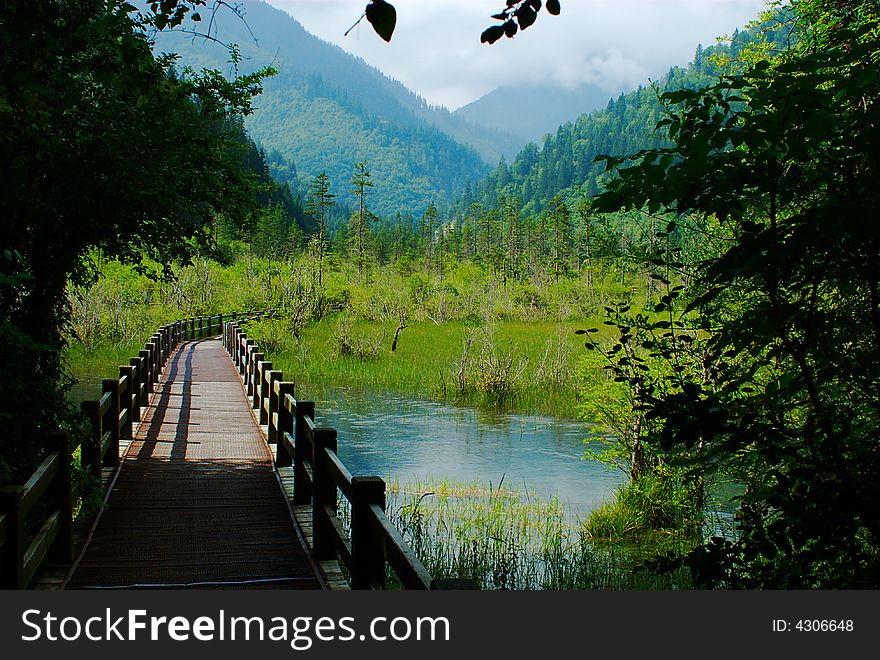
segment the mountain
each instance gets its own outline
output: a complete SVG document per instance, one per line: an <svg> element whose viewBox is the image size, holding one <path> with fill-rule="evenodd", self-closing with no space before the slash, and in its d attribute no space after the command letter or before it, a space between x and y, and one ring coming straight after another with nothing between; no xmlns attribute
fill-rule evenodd
<svg viewBox="0 0 880 660"><path fill-rule="evenodd" d="M244 22L230 12L220 12L217 38L227 44L237 44L243 59L238 67L243 74L271 64L280 73L264 82L264 93L254 101L257 111L246 120L248 131L263 148L294 163L300 181L294 182L301 191L313 176L326 169L340 202L350 202L350 182L355 162L367 161L375 185L370 192L371 209L387 215L401 211L422 212L431 200L441 203L457 198L469 183L486 174L504 153L513 154L522 143L513 137L474 125L444 109L429 106L422 98L359 59L307 32L300 23L284 12L258 0L235 3L244 9ZM177 33L159 33L156 50L179 53L181 65L230 71L228 49L216 42Z"/></svg>
<svg viewBox="0 0 880 660"><path fill-rule="evenodd" d="M664 109L652 87L641 87L610 100L604 109L582 115L572 122L565 123L553 134L547 135L540 147L533 143L527 144L510 164L503 160L495 170L467 191L455 206L456 213L463 217L473 203L488 208L495 207L499 196L518 198L525 214L541 213L557 193L569 202L572 209L579 198L595 195L601 188L605 176L604 163L594 161L598 155L623 156L664 144L665 132L655 130L656 125L663 115ZM686 67L673 67L659 83L660 90L693 89L710 84L722 73L718 62L737 61L744 49L754 45L756 41L767 42L778 49L784 48L790 36L785 22L772 22L735 33L730 43L721 43L705 48L698 46L693 61Z"/></svg>
<svg viewBox="0 0 880 660"><path fill-rule="evenodd" d="M503 126L505 131L517 136L523 143L543 141L545 134L554 134L562 124L574 120L579 116L605 107L611 95L606 91L591 85L586 85L573 89L550 85L525 84L500 87L471 103L455 111L455 115L477 125L489 128Z"/></svg>

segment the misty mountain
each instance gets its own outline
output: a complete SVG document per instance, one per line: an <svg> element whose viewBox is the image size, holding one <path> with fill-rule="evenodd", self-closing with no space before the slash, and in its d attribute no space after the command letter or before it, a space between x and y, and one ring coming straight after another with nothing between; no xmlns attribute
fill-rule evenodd
<svg viewBox="0 0 880 660"><path fill-rule="evenodd" d="M372 209L381 213L424 210L429 201L448 202L461 194L467 184L486 174L504 154L515 154L522 142L514 137L474 125L442 108L433 107L399 83L357 58L307 32L300 23L283 11L256 0L243 1L245 22L228 11L219 12L217 38L227 44L238 44L243 60L239 67L243 74L271 64L280 73L264 82L264 93L255 100L256 113L247 119L247 128L257 143L274 154L294 163L300 189L315 175L325 169L341 202L349 202L351 177L354 163L367 160L375 185L371 191ZM231 68L228 51L222 44L177 33L161 33L156 50L179 53L181 65L214 68L227 73Z"/></svg>
<svg viewBox="0 0 880 660"><path fill-rule="evenodd" d="M545 135L554 134L561 125L606 106L611 96L608 92L592 85L585 85L572 90L552 85L524 84L500 87L456 111L455 115L479 126L503 130L514 135L524 143L532 142L541 143Z"/></svg>
<svg viewBox="0 0 880 660"><path fill-rule="evenodd" d="M479 204L486 208L493 208L500 196L519 199L525 214L540 214L558 193L575 208L581 198L593 196L601 190L606 176L604 162L595 162L598 155L622 156L666 144L666 132L655 130L657 123L664 115L664 109L654 88L646 85L610 100L601 108L565 123L538 143L528 143L510 163L503 162L485 178L469 189L457 204L456 211L463 216L472 204ZM790 37L788 27L782 22L775 24L764 24L744 30L735 30L729 43L722 42L705 48L698 46L693 61L686 67L672 67L658 83L660 91L684 88L695 89L714 83L722 72L718 62L738 59L745 50L757 41L766 41L783 49Z"/></svg>

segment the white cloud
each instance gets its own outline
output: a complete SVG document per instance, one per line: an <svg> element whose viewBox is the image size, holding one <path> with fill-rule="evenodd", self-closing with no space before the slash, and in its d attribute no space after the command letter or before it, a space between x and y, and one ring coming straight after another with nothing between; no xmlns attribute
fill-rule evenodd
<svg viewBox="0 0 880 660"><path fill-rule="evenodd" d="M511 40L504 39L491 46L479 43L480 32L494 22L489 16L503 7L505 0L445 0L436 3L423 0L392 0L398 12L397 29L390 45L378 38L365 20L346 37L342 34L359 18L367 0L268 0L270 4L288 11L311 32L360 57L426 98L430 103L457 108L500 86L520 81L543 82L551 81L570 87L589 82L615 93L658 78L672 66L689 63L697 44L707 45L753 19L764 6L763 0L562 0L562 14L557 18L542 12L536 24Z"/></svg>

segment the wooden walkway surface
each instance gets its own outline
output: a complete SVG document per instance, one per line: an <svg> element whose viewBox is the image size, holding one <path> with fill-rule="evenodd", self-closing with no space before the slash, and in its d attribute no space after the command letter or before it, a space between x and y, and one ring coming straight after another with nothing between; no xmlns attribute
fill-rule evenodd
<svg viewBox="0 0 880 660"><path fill-rule="evenodd" d="M271 456L245 398L238 374L218 339L183 342L169 360L153 400L128 451L106 507L68 579L66 588L122 588L126 587L269 588L321 589L321 585L294 527L289 508L273 469Z"/></svg>

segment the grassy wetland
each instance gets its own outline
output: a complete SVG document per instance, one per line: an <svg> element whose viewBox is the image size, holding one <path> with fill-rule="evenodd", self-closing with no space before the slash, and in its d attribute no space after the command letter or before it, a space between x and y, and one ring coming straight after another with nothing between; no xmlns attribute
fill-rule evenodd
<svg viewBox="0 0 880 660"><path fill-rule="evenodd" d="M155 326L167 319L234 310L277 309L276 317L246 322L248 333L305 398L321 395L328 386L353 392L390 393L479 410L492 421L510 414L583 421L582 440L593 439L589 453L585 446L566 449L574 459L594 460L615 443L601 444L602 428L594 417L607 407L596 393L614 385L576 331L601 325L603 307L613 299L638 300L634 277L626 287L617 272L609 273L598 287L598 274L569 275L560 281L502 282L490 270L467 262L449 267L442 274L398 262L361 273L351 265L329 259L317 284L317 263L308 256L278 260L243 256L226 266L205 259L179 269L171 279L148 277L116 262L103 263L97 285L68 290L74 317L66 357L69 373L85 381L80 391L127 360ZM527 477L516 482L502 474L485 481L451 480L425 466L424 476L401 482L389 473L389 513L428 569L438 577L461 577L494 589L637 588L687 587L686 576L661 577L635 569L658 548L684 547L698 537L673 515L633 523L635 505L607 490L608 502L589 514L572 512L556 495L532 491ZM590 285L594 295L586 299L577 292ZM607 325L596 336L611 341ZM615 470L615 459L605 457L608 470Z"/></svg>

